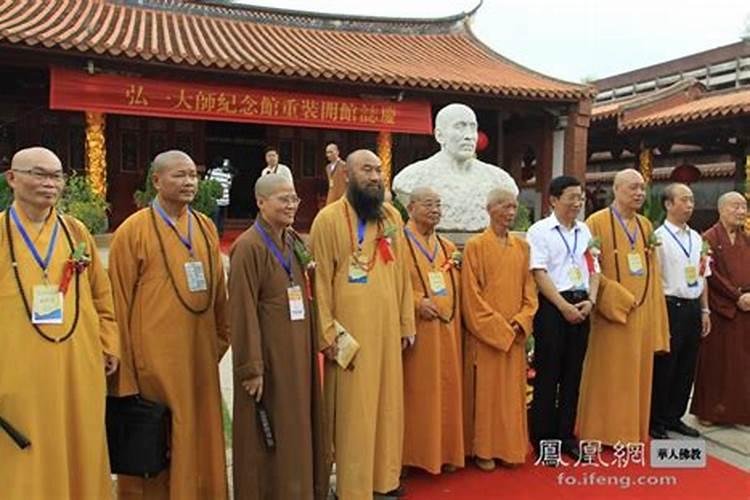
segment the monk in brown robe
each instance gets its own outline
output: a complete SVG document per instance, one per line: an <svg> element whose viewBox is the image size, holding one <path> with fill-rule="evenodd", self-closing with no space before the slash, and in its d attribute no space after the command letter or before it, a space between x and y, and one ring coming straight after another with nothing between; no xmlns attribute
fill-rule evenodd
<svg viewBox="0 0 750 500"><path fill-rule="evenodd" d="M339 147L334 143L329 143L325 149L326 157L329 163L326 166L326 174L328 181L328 191L326 199L326 206L338 200L346 192L347 182L346 163L340 157Z"/></svg>
<svg viewBox="0 0 750 500"><path fill-rule="evenodd" d="M29 441L13 442L10 434L0 429L0 497L4 500L45 500L112 499L112 488L105 425L106 374L116 370L120 349L109 280L98 254L94 239L80 221L68 215L61 215L55 208L66 182L60 159L49 149L34 147L21 150L13 156L10 168L5 174L14 196L13 204L0 214L0 310L2 314L0 333L0 416ZM69 260L80 247L76 260L83 266L70 279L64 294L60 290ZM40 311L37 293L52 293L45 302L58 298L47 311Z"/></svg>
<svg viewBox="0 0 750 500"><path fill-rule="evenodd" d="M410 220L405 229L410 256L408 260L416 314L416 341L413 347L403 352L405 424L403 465L418 467L435 474L445 471L452 471L464 465L462 406L460 290L460 277L453 243L434 232L441 216L440 197L433 189L417 188L412 191L408 207Z"/></svg>
<svg viewBox="0 0 750 500"><path fill-rule="evenodd" d="M120 395L140 394L145 398L166 404L172 412L171 460L169 469L150 479L120 475L118 479L118 499L222 500L227 497L225 450L222 421L218 363L228 346L228 330L225 318L226 290L216 228L208 217L189 208L198 186L198 175L194 162L185 152L168 150L153 159L153 183L158 193L151 206L134 213L115 231L110 248L109 271L113 286L116 314L122 337L123 355L115 392Z"/></svg>
<svg viewBox="0 0 750 500"><path fill-rule="evenodd" d="M483 233L468 240L465 249L462 267L462 313L468 332L465 338L464 363L464 422L467 453L476 457L476 466L485 471L495 470L495 458L505 465L524 464L529 448L526 401L526 339L532 332L532 326L538 303L535 281L529 269L529 247L526 241L509 233L518 207L515 193L500 188L490 192L486 201L491 224Z"/></svg>
<svg viewBox="0 0 750 500"><path fill-rule="evenodd" d="M750 425L750 236L743 230L747 213L747 201L740 193L730 192L721 196L718 201L720 220L703 235L712 250L711 275L708 279L710 308L712 319L712 332L701 341L691 411L704 423Z"/></svg>
<svg viewBox="0 0 750 500"><path fill-rule="evenodd" d="M310 235L312 249L316 261L315 296L320 319L320 344L326 355L324 382L327 420L334 444L336 467L336 492L340 500L372 500L373 493L400 494L404 490L399 485L403 447L403 391L402 350L415 335L414 306L406 261L407 253L402 220L396 209L384 203L384 188L380 159L370 150L357 150L347 157L348 190L346 195L320 211L313 223ZM335 362L341 332L338 325L359 343L360 347L351 367L343 368Z"/></svg>
<svg viewBox="0 0 750 500"><path fill-rule="evenodd" d="M612 205L591 215L587 221L593 237L600 242L601 251L600 258L601 272L597 305L591 318L591 330L582 376L578 409L579 436L582 440L599 441L605 445L648 442L649 430L653 361L655 352L667 352L669 348L669 333L665 297L655 248L658 244L650 221L637 213L645 201L645 183L640 173L631 169L619 171L614 180L614 201Z"/></svg>
<svg viewBox="0 0 750 500"><path fill-rule="evenodd" d="M327 494L329 474L327 442L323 435L322 394L317 358L317 330L311 297L310 278L307 267L309 254L298 235L290 228L300 201L288 179L278 174L269 174L258 179L254 190L260 214L254 225L238 238L232 247L229 283L230 328L232 335L235 391L234 395L233 442L234 500L324 500ZM269 447L260 431L257 410L266 410L275 441L275 447Z"/></svg>

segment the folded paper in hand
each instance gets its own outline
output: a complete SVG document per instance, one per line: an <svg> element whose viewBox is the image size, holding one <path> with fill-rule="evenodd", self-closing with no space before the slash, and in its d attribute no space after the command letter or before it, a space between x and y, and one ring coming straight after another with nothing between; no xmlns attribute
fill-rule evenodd
<svg viewBox="0 0 750 500"><path fill-rule="evenodd" d="M334 324L336 331L336 338L337 352L336 361L343 369L348 369L353 359L361 347L356 340L339 322L334 320Z"/></svg>

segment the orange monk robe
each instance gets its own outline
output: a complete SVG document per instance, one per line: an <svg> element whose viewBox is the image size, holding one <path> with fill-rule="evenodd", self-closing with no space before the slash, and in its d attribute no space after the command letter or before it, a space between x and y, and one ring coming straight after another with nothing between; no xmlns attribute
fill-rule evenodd
<svg viewBox="0 0 750 500"><path fill-rule="evenodd" d="M80 222L70 217L63 217L74 247L83 241L92 260L88 267L79 277L79 316L77 326L68 340L58 343L46 341L34 330L19 293L12 268L5 214L0 215L0 308L3 325L0 335L0 415L31 441L29 449L21 450L0 430L0 497L4 500L46 500L111 499L112 491L104 423L106 386L103 352L119 357L119 343L108 277L97 254L94 240ZM42 272L11 220L11 233L21 281L27 300L32 301L32 286L43 284ZM74 322L77 298L74 277L65 296L63 325L39 325L43 333L54 338L64 337ZM71 248L61 226L48 270L50 284L59 284L65 262L71 254ZM57 215L54 210L40 231L36 231L20 209L16 211L41 256L45 256Z"/></svg>
<svg viewBox="0 0 750 500"><path fill-rule="evenodd" d="M315 292L320 324L320 346L325 347L333 343L336 336L334 320L338 320L361 345L354 362L356 368L344 371L331 361L325 363L324 387L329 433L334 438L338 500L373 500L373 491L387 492L399 486L403 445L403 390L401 338L415 334L414 306L406 261L409 257L405 245L401 217L393 207L384 204L385 220L383 226L393 229L392 247L395 260L387 263L378 255L365 283L350 283L348 277L352 232L356 244L357 230L357 216L345 196L320 211L313 223L310 235L312 251L316 262L315 279ZM375 222L368 222L361 251L367 260L373 255L378 228Z"/></svg>
<svg viewBox="0 0 750 500"><path fill-rule="evenodd" d="M635 250L649 270L640 276L631 274L628 267L629 240L616 218L607 208L593 214L587 221L593 237L601 239L601 278L597 303L591 318L591 332L583 369L578 410L578 434L581 439L600 441L604 444L613 445L617 443L645 443L648 439L654 352L669 350L669 334L666 308L656 250L648 249L647 243L653 231L650 221L638 214L640 224ZM632 235L637 223L631 221L629 229ZM642 300L643 304L633 309ZM617 278L619 266L619 284Z"/></svg>
<svg viewBox="0 0 750 500"><path fill-rule="evenodd" d="M340 199L346 191L347 185L347 170L346 163L339 158L332 167L331 164L325 166L328 180L328 191L326 199L326 206Z"/></svg>
<svg viewBox="0 0 750 500"><path fill-rule="evenodd" d="M435 247L436 237L440 239L433 265L412 241L408 261L414 300L417 338L414 345L403 354L405 423L403 465L419 467L434 474L440 473L442 464L451 464L461 468L464 464L462 401L460 289L460 273L454 268L442 272L446 288L445 295L436 296L430 288L429 273L441 271L456 250L455 244L446 239L433 234L427 242L418 232L412 222L406 226L423 248L430 254ZM418 306L424 297L430 298L439 310L442 319L424 320L418 315Z"/></svg>
<svg viewBox="0 0 750 500"><path fill-rule="evenodd" d="M529 449L526 402L526 364L525 340L532 332L533 318L538 306L537 292L534 280L529 271L529 249L527 241L509 234L506 245L501 244L493 230L489 227L481 234L470 239L466 244L461 272L462 280L462 313L468 332L465 338L464 359L464 422L467 453L485 459L498 458L507 463L517 464L524 463ZM523 329L524 337L517 340L511 325L512 320Z"/></svg>
<svg viewBox="0 0 750 500"><path fill-rule="evenodd" d="M165 403L172 411L171 465L168 470L149 480L126 476L118 476L118 499L220 500L227 497L227 487L218 364L228 345L229 334L225 319L226 291L216 229L206 216L194 212L192 241L196 257L202 262L209 290L195 293L188 290L184 264L190 260L188 250L159 215L147 208L134 213L115 231L110 248L109 269L113 287L117 318L123 342L123 362L118 373L116 392L121 395L139 392L146 398ZM190 311L181 303L169 278L168 269L172 275L180 297L197 312L208 305L207 311L197 314ZM187 235L187 213L176 221L181 235ZM159 238L163 241L169 269L165 265Z"/></svg>

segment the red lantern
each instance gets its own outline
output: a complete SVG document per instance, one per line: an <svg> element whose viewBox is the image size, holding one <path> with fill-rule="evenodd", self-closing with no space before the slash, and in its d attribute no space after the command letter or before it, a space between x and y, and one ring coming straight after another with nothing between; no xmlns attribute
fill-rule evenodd
<svg viewBox="0 0 750 500"><path fill-rule="evenodd" d="M701 172L696 166L688 164L683 164L678 166L671 172L670 177L670 181L680 182L688 184L698 181L701 177Z"/></svg>
<svg viewBox="0 0 750 500"><path fill-rule="evenodd" d="M484 131L480 130L478 132L477 142L476 147L477 151L481 152L487 148L489 144L489 139L487 135Z"/></svg>

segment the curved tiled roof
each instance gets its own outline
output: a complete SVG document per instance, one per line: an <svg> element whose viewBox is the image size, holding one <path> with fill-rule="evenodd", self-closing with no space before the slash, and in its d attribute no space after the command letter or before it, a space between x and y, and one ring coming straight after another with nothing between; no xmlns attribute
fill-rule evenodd
<svg viewBox="0 0 750 500"><path fill-rule="evenodd" d="M468 28L471 14L429 20L350 17L170 0L0 0L0 45L8 44L109 56L133 60L155 61L189 67L202 67L257 74L279 75L314 80L366 83L397 88L419 88L533 99L574 100L593 95L591 88L550 78L511 62L484 46Z"/></svg>

